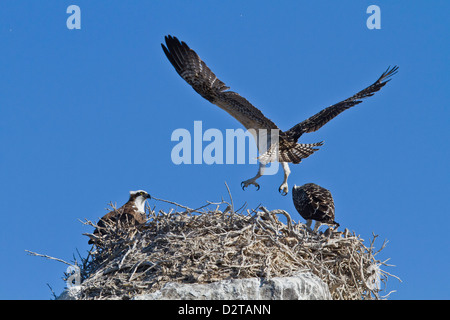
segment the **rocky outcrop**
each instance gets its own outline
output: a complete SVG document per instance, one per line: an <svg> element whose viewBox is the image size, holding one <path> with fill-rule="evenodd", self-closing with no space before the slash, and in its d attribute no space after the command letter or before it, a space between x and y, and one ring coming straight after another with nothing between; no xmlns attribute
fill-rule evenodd
<svg viewBox="0 0 450 320"><path fill-rule="evenodd" d="M81 294L82 286L78 285L77 286L73 286L65 289L56 299L57 300L78 300Z"/></svg>
<svg viewBox="0 0 450 320"><path fill-rule="evenodd" d="M256 278L225 280L206 284L190 284L170 282L165 285L162 289L155 292L139 294L132 298L134 300L330 300L331 296L326 283L316 276L311 273L299 273L290 277L275 277L269 280L265 280ZM57 299L60 300L77 300L80 296L82 286L76 286L65 290Z"/></svg>
<svg viewBox="0 0 450 320"><path fill-rule="evenodd" d="M162 289L152 293L138 295L133 298L136 300L328 300L332 298L326 284L316 276L311 273L301 273L290 277L276 277L266 281L256 278L225 280L212 283L204 284L167 283Z"/></svg>

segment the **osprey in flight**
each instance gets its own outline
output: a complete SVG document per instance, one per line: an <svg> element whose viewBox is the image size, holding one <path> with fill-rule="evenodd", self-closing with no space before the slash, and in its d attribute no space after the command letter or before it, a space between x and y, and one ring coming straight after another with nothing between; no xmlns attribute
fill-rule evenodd
<svg viewBox="0 0 450 320"><path fill-rule="evenodd" d="M294 186L292 190L293 203L296 209L303 218L307 220L307 225L310 229L313 220L315 220L314 232L317 231L321 224L325 224L339 226L339 225L335 220L335 208L333 199L330 191L314 183L308 183L302 186Z"/></svg>
<svg viewBox="0 0 450 320"><path fill-rule="evenodd" d="M250 185L259 186L255 181L263 175L264 168L269 162L279 161L282 165L284 172L284 180L278 190L285 196L288 192L288 186L287 181L290 171L288 164L290 162L297 164L319 149L314 147L322 146L322 142L310 144L296 143L302 134L316 131L343 111L361 103L364 98L371 96L382 88L397 71L398 67L389 68L371 85L347 99L322 110L313 116L299 123L286 131L282 131L258 109L237 93L232 91L220 80L216 76L192 49L185 43L170 35L165 37L166 46L161 44L167 57L177 72L196 92L209 101L227 112L237 120L248 130L252 133L258 146L260 139L266 138L271 135L262 136L259 132L278 130L278 141L268 141L266 150L260 150L258 174L254 177L241 183L243 189Z"/></svg>
<svg viewBox="0 0 450 320"><path fill-rule="evenodd" d="M84 234L90 237L88 244L100 244L99 237L105 234L108 225L117 224L118 227L125 226L138 226L146 222L145 209L145 203L146 199L151 199L151 197L145 190L138 190L136 191L130 191L130 196L128 202L118 209L115 210L108 213L101 218L97 224L97 228L95 229L93 234Z"/></svg>

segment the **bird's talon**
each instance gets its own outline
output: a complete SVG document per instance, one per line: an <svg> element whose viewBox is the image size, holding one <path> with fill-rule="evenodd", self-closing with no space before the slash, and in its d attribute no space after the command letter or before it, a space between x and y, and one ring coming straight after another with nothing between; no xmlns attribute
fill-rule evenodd
<svg viewBox="0 0 450 320"><path fill-rule="evenodd" d="M241 186L244 191L245 191L245 187L246 188L250 185L255 185L253 186L257 187L257 192L260 188L259 184L253 181L243 181L242 183L241 181Z"/></svg>
<svg viewBox="0 0 450 320"><path fill-rule="evenodd" d="M282 196L286 196L288 193L288 188L287 184L284 184L279 187L279 192Z"/></svg>

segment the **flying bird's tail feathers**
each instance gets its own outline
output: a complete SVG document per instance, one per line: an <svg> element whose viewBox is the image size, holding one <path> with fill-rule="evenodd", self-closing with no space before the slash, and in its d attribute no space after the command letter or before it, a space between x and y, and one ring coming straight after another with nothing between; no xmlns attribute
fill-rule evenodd
<svg viewBox="0 0 450 320"><path fill-rule="evenodd" d="M295 143L284 141L282 139L280 147L275 148L274 145L267 151L258 157L259 161L263 163L268 163L277 161L282 162L290 162L296 164L300 163L302 159L304 159L308 157L316 151L320 149L315 148L323 145L323 142L324 141L310 144ZM275 150L278 151L278 157L276 154Z"/></svg>
<svg viewBox="0 0 450 320"><path fill-rule="evenodd" d="M310 144L295 143L294 147L284 151L280 151L279 160L281 162L291 162L295 164L296 164L300 163L302 159L304 159L308 157L312 154L319 149L314 147L323 146L323 142L324 141Z"/></svg>

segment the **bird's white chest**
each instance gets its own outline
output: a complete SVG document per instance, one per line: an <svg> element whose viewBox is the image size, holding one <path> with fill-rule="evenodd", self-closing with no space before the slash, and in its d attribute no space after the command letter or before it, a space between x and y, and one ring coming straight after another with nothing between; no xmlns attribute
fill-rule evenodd
<svg viewBox="0 0 450 320"><path fill-rule="evenodd" d="M143 199L137 198L134 203L134 207L136 208L138 212L143 213L145 213L145 199Z"/></svg>

